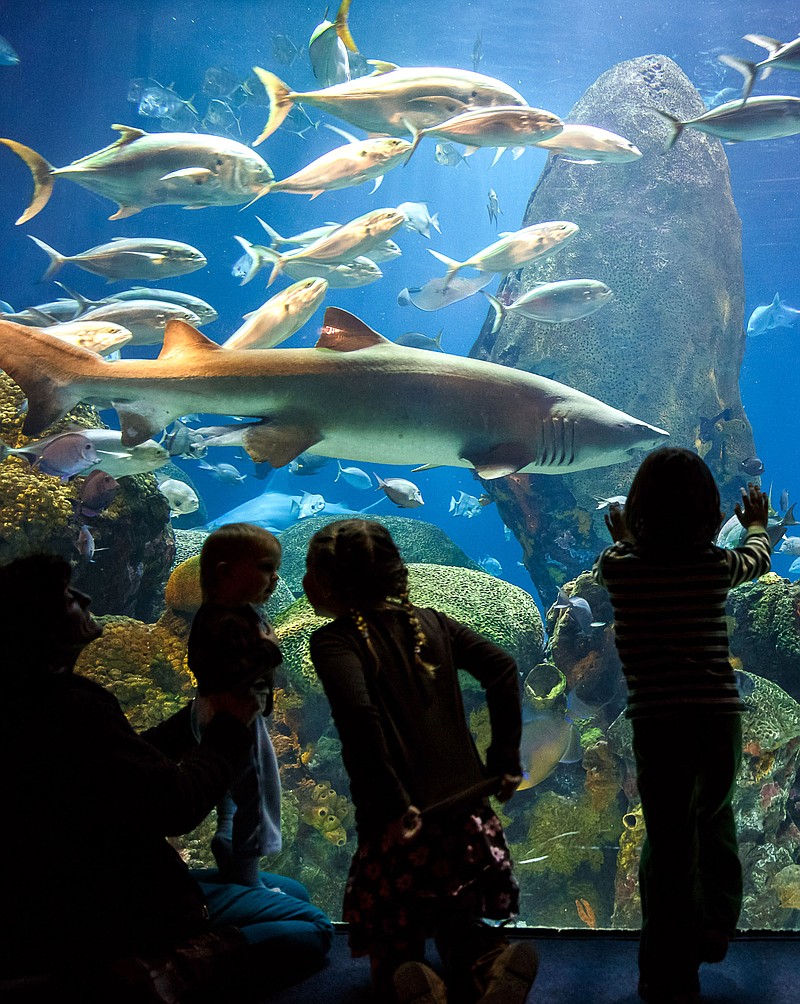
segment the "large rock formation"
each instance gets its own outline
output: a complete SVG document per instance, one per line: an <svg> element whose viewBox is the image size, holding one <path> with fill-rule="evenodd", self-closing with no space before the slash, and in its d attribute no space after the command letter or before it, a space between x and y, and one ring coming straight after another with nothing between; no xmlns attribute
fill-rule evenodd
<svg viewBox="0 0 800 1004"><path fill-rule="evenodd" d="M685 120L704 111L701 97L677 65L665 56L649 55L616 65L597 80L570 112L567 121L604 127L631 139L644 154L637 162L586 166L552 155L529 201L523 224L562 219L578 223L581 231L563 250L507 277L498 296L509 303L537 283L572 278L597 278L611 287L615 298L596 313L579 321L552 325L509 315L495 336L488 319L472 351L474 356L551 377L670 432L674 444L697 449L709 462L721 488L724 507L729 513L745 478L739 462L755 453L752 433L741 403L738 381L744 346L744 302L740 223L732 198L727 159L719 140L687 128L671 150L665 150L671 128L650 109L659 108ZM625 494L642 455L625 464L562 476L518 475L485 484L506 522L522 543L525 563L545 603L553 600L558 584L575 576L609 540L594 498ZM725 413L726 420L700 422Z"/></svg>

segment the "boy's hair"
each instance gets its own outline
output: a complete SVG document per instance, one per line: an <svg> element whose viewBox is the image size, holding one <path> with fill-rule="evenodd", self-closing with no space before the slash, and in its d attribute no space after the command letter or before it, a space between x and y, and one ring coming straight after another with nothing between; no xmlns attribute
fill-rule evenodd
<svg viewBox="0 0 800 1004"><path fill-rule="evenodd" d="M699 455L687 449L675 447L662 447L651 452L641 464L635 476L625 504L625 518L628 529L639 546L661 550L709 545L713 540L720 525L720 495L711 471Z"/></svg>
<svg viewBox="0 0 800 1004"><path fill-rule="evenodd" d="M387 599L399 601L408 616L413 639L415 663L430 674L435 669L422 658L422 649L427 642L410 600L408 590L408 570L389 531L377 520L352 519L333 522L314 534L309 543L308 557L326 580L335 586L339 600L350 609L356 625L373 653L367 622L364 615L383 604Z"/></svg>
<svg viewBox="0 0 800 1004"><path fill-rule="evenodd" d="M234 561L247 556L255 543L274 545L280 553L281 545L277 538L264 528L245 522L225 524L215 530L205 539L200 556L200 579L203 598L207 599L214 591L218 584L217 571L219 563Z"/></svg>

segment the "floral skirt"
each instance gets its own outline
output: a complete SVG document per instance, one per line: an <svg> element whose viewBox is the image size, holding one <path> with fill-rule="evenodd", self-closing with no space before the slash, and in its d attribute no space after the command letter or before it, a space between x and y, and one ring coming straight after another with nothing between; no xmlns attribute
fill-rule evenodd
<svg viewBox="0 0 800 1004"><path fill-rule="evenodd" d="M349 943L353 957L368 954L376 958L403 953L418 946L435 933L436 919L444 904L472 917L505 920L515 917L519 908L519 888L513 876L510 855L500 821L487 803L479 802L440 819L425 820L421 832L408 843L400 843L384 833L361 840L351 865L343 900L343 918L349 925Z"/></svg>

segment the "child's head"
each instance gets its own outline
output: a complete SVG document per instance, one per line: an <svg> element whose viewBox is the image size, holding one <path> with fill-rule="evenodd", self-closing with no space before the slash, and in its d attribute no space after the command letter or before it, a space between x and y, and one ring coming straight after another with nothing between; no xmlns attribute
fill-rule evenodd
<svg viewBox="0 0 800 1004"><path fill-rule="evenodd" d="M674 447L662 447L651 452L642 463L635 476L625 504L625 518L628 529L639 545L659 549L706 545L712 541L720 524L720 495L712 473L700 456L690 450Z"/></svg>
<svg viewBox="0 0 800 1004"><path fill-rule="evenodd" d="M353 519L333 522L314 534L309 544L304 588L310 601L318 613L329 613L334 615L351 610L367 611L384 603L387 597L402 598L407 592L408 572L392 536L382 524L374 520Z"/></svg>
<svg viewBox="0 0 800 1004"><path fill-rule="evenodd" d="M206 538L200 555L200 574L203 599L234 606L250 603L256 604L265 603L277 585L281 556L281 545L275 536L267 530L249 523L231 523L218 528Z"/></svg>

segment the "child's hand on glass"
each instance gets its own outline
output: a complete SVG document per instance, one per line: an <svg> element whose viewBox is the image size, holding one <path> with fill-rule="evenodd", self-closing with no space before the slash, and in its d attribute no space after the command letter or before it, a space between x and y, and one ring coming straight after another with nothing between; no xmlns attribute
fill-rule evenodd
<svg viewBox="0 0 800 1004"><path fill-rule="evenodd" d="M747 489L741 487L742 504L736 503L734 509L735 514L743 526L748 527L759 524L766 527L768 522L769 510L769 502L768 497L757 485L750 483Z"/></svg>
<svg viewBox="0 0 800 1004"><path fill-rule="evenodd" d="M625 518L624 507L619 503L615 502L611 502L608 507L608 512L604 518L605 522L614 543L631 540L631 536L628 530Z"/></svg>

